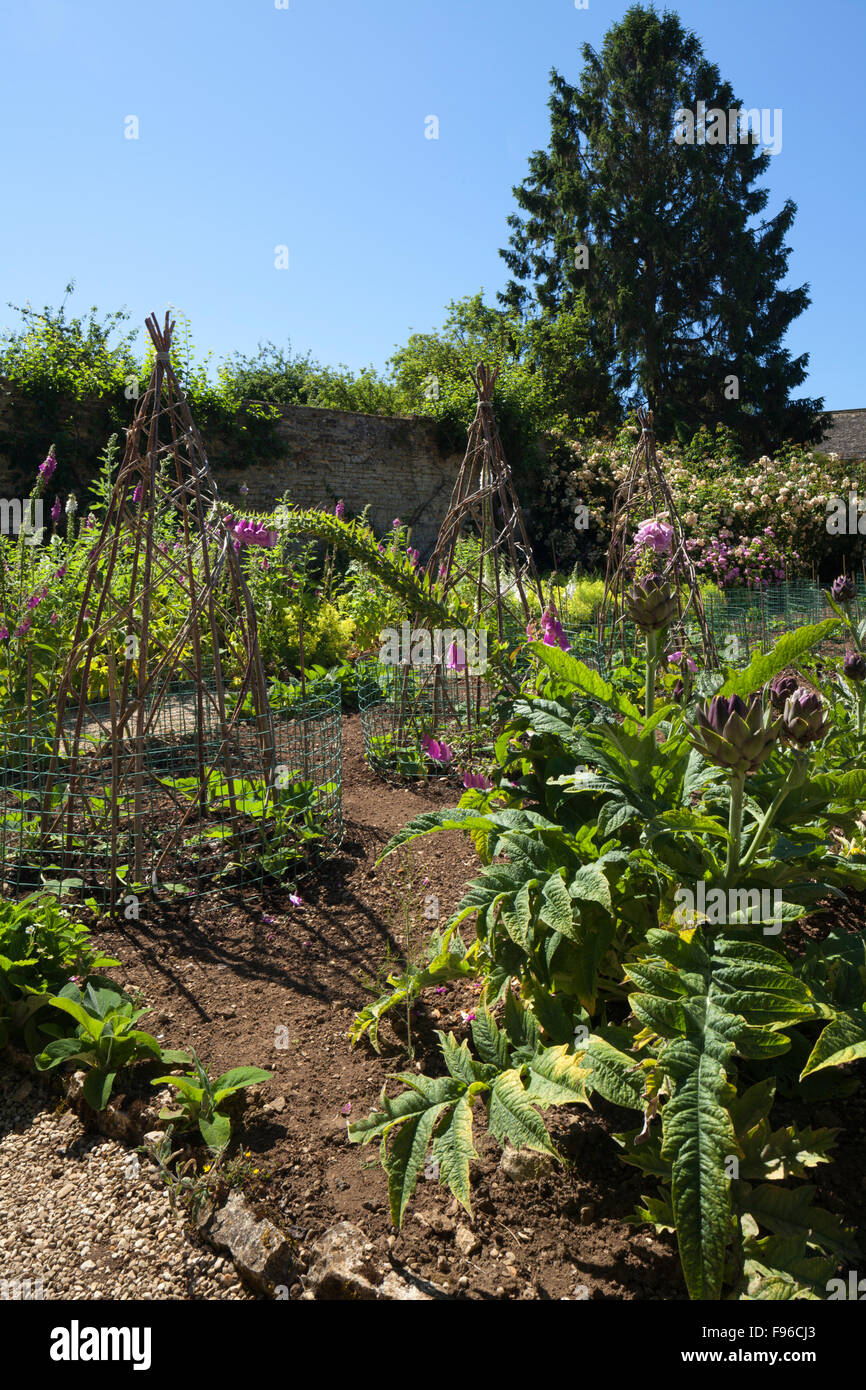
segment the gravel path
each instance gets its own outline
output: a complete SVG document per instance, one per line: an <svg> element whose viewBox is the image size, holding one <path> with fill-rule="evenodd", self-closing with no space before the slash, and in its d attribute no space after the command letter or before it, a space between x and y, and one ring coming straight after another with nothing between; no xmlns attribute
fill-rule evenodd
<svg viewBox="0 0 866 1390"><path fill-rule="evenodd" d="M183 1213L173 1210L152 1165L118 1142L87 1133L75 1113L54 1114L57 1098L28 1077L0 1065L0 1299L24 1298L99 1300L128 1299L240 1300L253 1297L240 1281L232 1263L192 1244L183 1231Z"/></svg>

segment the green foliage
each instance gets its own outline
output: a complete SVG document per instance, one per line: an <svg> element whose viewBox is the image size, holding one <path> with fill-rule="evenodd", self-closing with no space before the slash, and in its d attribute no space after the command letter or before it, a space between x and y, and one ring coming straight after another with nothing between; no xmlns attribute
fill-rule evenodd
<svg viewBox="0 0 866 1390"><path fill-rule="evenodd" d="M419 836L460 829L472 837L482 865L444 931L473 919L489 1009L504 999L504 1028L485 1007L473 1032L477 1062L464 1045L441 1038L447 1078L402 1077L411 1091L383 1101L378 1112L349 1129L355 1140L381 1139L395 1223L401 1218L427 1152L455 1126L455 1154L445 1147L439 1175L463 1202L471 1153L470 1102L482 1099L493 1136L542 1147L540 1106L553 1094L563 1103L588 1103L593 1094L640 1113L643 1128L622 1137L624 1156L660 1184L659 1195L645 1197L638 1218L676 1232L688 1294L697 1299L819 1297L839 1258L851 1258L851 1236L801 1182L814 1165L827 1162L835 1133L772 1123L776 1089L789 1100L850 1093L857 1081L828 1074L866 1057L866 957L862 937L835 933L803 950L791 949L786 934L799 917L866 885L866 850L859 820L864 782L864 744L857 700L835 709L835 731L807 749L779 744L746 783L707 762L694 745L692 707L662 702L648 718L630 672L607 679L556 647L534 642L527 648L537 665L497 742L493 790L466 794L457 808L419 815L390 841L385 854ZM837 624L837 619L794 632L737 678L706 672L696 682L749 694L793 661L803 661ZM560 1067L569 1078L557 1091Z"/></svg>
<svg viewBox="0 0 866 1390"><path fill-rule="evenodd" d="M73 976L83 978L97 971L119 965L118 961L104 955L93 945L88 928L72 920L51 897L33 895L18 904L0 899L0 1047L12 1037L23 1036L31 1050L38 1050L34 1028L37 1014L44 1011L52 995L61 991Z"/></svg>
<svg viewBox="0 0 866 1390"><path fill-rule="evenodd" d="M678 16L635 3L607 32L599 51L583 45L584 68L576 85L554 70L551 79L549 147L530 156L528 176L516 193L519 211L509 217L510 243L502 254L513 276L503 300L511 309L552 318L586 306L590 350L622 400L635 393L649 402L662 437L720 421L752 444L819 438L814 421L822 402L788 397L806 378L808 356L793 357L781 346L788 327L810 302L805 288L782 288L791 249L784 244L797 210L789 199L772 218L762 217L769 194L755 184L768 170L771 155L753 142L676 142L676 113L685 106L694 114L698 99L725 112L741 104ZM736 400L724 392L731 373L740 383ZM588 260L575 253L587 246Z"/></svg>
<svg viewBox="0 0 866 1390"><path fill-rule="evenodd" d="M217 1153L226 1148L231 1138L231 1116L226 1111L227 1102L237 1093L253 1085L261 1084L271 1079L271 1073L257 1067L240 1067L231 1069L215 1079L211 1078L193 1050L191 1069L181 1076L167 1075L155 1078L152 1085L171 1085L177 1092L178 1109L160 1111L160 1119L169 1120L185 1129L197 1126L206 1145Z"/></svg>
<svg viewBox="0 0 866 1390"><path fill-rule="evenodd" d="M185 1062L189 1060L186 1054L162 1049L154 1036L134 1027L139 1018L150 1010L136 1007L131 996L111 985L87 983L83 991L71 981L47 1001L51 1007L71 1017L77 1026L71 1036L61 1035L60 1025L44 1025L43 1032L56 1034L54 1039L34 1058L37 1069L44 1071L72 1062L87 1070L83 1090L84 1099L95 1110L103 1110L107 1104L118 1072L140 1061Z"/></svg>
<svg viewBox="0 0 866 1390"><path fill-rule="evenodd" d="M440 986L450 980L473 977L479 971L474 955L469 954L455 926L443 934L433 932L427 947L427 959L423 967L409 963L402 972L388 974L387 981L392 988L356 1015L348 1035L354 1047L365 1035L376 1051L380 1051L378 1035L382 1019L398 1006L406 1007L426 988Z"/></svg>

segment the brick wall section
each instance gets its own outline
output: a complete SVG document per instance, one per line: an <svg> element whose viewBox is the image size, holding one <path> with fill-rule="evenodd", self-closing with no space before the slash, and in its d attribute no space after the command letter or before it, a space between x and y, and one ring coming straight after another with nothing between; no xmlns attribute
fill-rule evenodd
<svg viewBox="0 0 866 1390"><path fill-rule="evenodd" d="M830 416L830 426L819 447L824 452L836 452L842 460L859 460L866 459L866 409L859 408L851 410L832 412Z"/></svg>
<svg viewBox="0 0 866 1390"><path fill-rule="evenodd" d="M422 417L381 417L308 407L286 407L277 428L285 449L278 462L234 469L214 452L211 462L222 497L254 510L269 510L285 492L299 506L331 508L342 497L348 513L358 514L370 503L369 517L377 533L388 530L396 515L413 526L413 543L424 552L431 548L446 512L462 455L443 455L437 444L434 423ZM242 496L239 490L243 482L250 490Z"/></svg>

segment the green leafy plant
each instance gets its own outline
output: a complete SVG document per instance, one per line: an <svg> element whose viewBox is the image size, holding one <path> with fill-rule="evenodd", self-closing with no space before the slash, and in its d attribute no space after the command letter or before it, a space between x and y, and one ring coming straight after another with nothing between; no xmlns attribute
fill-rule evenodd
<svg viewBox="0 0 866 1390"><path fill-rule="evenodd" d="M182 1076L166 1075L154 1079L152 1085L171 1085L177 1092L178 1108L161 1110L160 1118L172 1121L185 1129L197 1126L205 1143L210 1148L217 1151L224 1150L231 1140L231 1117L226 1111L226 1104L238 1091L271 1080L271 1073L256 1067L242 1067L231 1069L213 1081L193 1050L192 1055L192 1068Z"/></svg>
<svg viewBox="0 0 866 1390"><path fill-rule="evenodd" d="M68 984L71 976L82 978L118 965L118 961L101 953L92 943L88 928L72 920L50 896L33 895L18 904L0 900L0 1047L13 1036L22 1035L31 1051L39 1051L37 1015L43 1014L51 998Z"/></svg>
<svg viewBox="0 0 866 1390"><path fill-rule="evenodd" d="M187 1053L162 1049L155 1037L135 1027L137 1020L150 1010L137 1007L130 996L114 987L86 984L83 990L71 982L47 1001L51 1007L71 1017L77 1025L72 1036L57 1036L34 1058L37 1070L46 1071L66 1063L75 1063L87 1070L83 1090L84 1098L93 1109L99 1111L107 1105L118 1072L140 1061L183 1063L189 1060ZM44 1032L60 1030L47 1024Z"/></svg>

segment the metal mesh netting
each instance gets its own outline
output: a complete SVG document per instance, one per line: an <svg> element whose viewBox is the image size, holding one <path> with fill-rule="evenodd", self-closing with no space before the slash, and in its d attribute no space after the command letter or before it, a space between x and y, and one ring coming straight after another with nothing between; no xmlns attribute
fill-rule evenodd
<svg viewBox="0 0 866 1390"><path fill-rule="evenodd" d="M450 670L436 663L388 664L371 657L356 663L358 694L366 756L379 773L407 778L427 776L437 767L423 750L422 739L433 730L437 740L456 745L463 751L469 746L474 756L482 755L492 747L491 688L478 677L467 678L467 671Z"/></svg>
<svg viewBox="0 0 866 1390"><path fill-rule="evenodd" d="M340 688L312 686L283 695L283 705L273 704L267 730L247 700L222 737L215 679L172 683L145 724L146 733L112 737L110 703L87 704L77 743L77 762L70 759L77 715L67 715L60 730L59 753L47 797L52 752L57 738L56 708L38 704L6 730L0 757L0 869L5 890L29 891L45 886L63 896L94 897L111 905L128 893L161 892L196 898L233 884L297 878L314 860L335 850L342 839Z"/></svg>
<svg viewBox="0 0 866 1390"><path fill-rule="evenodd" d="M783 634L835 616L819 584L806 581L782 585L768 590L725 590L716 595L704 593L705 619L720 657L729 665L746 666L756 654L768 652ZM612 669L604 654L609 624L600 638L598 619L594 618L579 622L565 622L564 631L571 645L570 653L601 672ZM674 621L667 630L666 647L693 651L699 658L701 634L697 624L690 624L687 616L685 621ZM634 624L625 619L618 625L626 652L642 658L644 651L643 637ZM866 609L866 586L861 579L858 589L858 601L861 613ZM613 661L614 667L620 658L618 652Z"/></svg>

